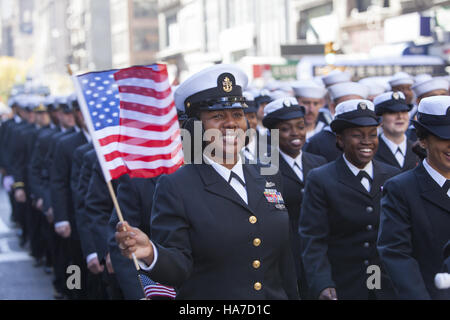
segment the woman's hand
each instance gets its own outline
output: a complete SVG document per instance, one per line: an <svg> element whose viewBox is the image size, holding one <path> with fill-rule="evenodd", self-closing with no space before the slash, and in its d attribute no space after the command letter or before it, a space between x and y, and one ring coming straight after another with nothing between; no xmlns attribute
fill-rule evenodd
<svg viewBox="0 0 450 320"><path fill-rule="evenodd" d="M337 300L336 288L325 288L321 293L319 297L319 300Z"/></svg>
<svg viewBox="0 0 450 320"><path fill-rule="evenodd" d="M119 222L116 227L115 238L117 242L122 255L132 260L134 254L137 259L144 261L147 265L151 265L153 261L154 257L153 247L147 235L143 232L137 228L133 228L126 222Z"/></svg>

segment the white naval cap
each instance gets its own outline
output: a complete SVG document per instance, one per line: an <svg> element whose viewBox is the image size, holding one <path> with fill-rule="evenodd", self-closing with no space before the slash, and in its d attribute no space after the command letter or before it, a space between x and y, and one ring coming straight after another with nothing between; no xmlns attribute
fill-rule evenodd
<svg viewBox="0 0 450 320"><path fill-rule="evenodd" d="M279 122L283 121L297 118L304 117L305 113L305 109L303 106L299 106L296 98L292 97L285 97L273 101L267 105L264 109L264 115L263 124L265 128L272 129Z"/></svg>
<svg viewBox="0 0 450 320"><path fill-rule="evenodd" d="M432 79L432 76L429 74L420 74L414 77L414 82L415 84L424 82Z"/></svg>
<svg viewBox="0 0 450 320"><path fill-rule="evenodd" d="M350 95L355 95L359 96L363 99L367 99L367 98L369 94L369 90L367 86L356 82L343 82L345 83L340 83L333 85L328 88L329 93L332 100L335 100L342 97Z"/></svg>
<svg viewBox="0 0 450 320"><path fill-rule="evenodd" d="M430 132L434 135L442 139L446 140L450 140L450 96L434 96L430 97L427 97L421 100L418 107L417 121L412 120L416 128L420 127Z"/></svg>
<svg viewBox="0 0 450 320"><path fill-rule="evenodd" d="M248 78L244 71L235 65L227 64L218 64L207 68L193 75L184 81L177 89L174 95L175 103L180 110L185 112L190 116L194 115L196 111L207 110L224 109L227 104L229 108L238 107L237 105L243 101L242 93L246 88L248 84Z"/></svg>
<svg viewBox="0 0 450 320"><path fill-rule="evenodd" d="M347 128L357 127L378 126L382 120L376 116L374 104L371 101L363 99L351 99L338 104L336 108L335 115L334 119L330 125L334 132L338 133Z"/></svg>
<svg viewBox="0 0 450 320"><path fill-rule="evenodd" d="M368 100L362 99L351 99L353 100L348 100L338 104L336 107L335 113L335 117L336 117L342 114L351 112L355 111L359 109L365 110L367 109L372 111L375 112L375 108L374 103Z"/></svg>
<svg viewBox="0 0 450 320"><path fill-rule="evenodd" d="M270 97L272 100L272 101L288 97L290 97L290 95L284 91L280 90L276 90L270 93Z"/></svg>
<svg viewBox="0 0 450 320"><path fill-rule="evenodd" d="M252 92L248 91L244 91L243 94L243 95L247 102L248 101L254 101L255 99L255 98Z"/></svg>
<svg viewBox="0 0 450 320"><path fill-rule="evenodd" d="M380 84L379 81L378 81L373 78L364 78L360 80L357 82L366 86L367 86L369 91L368 96L376 96L381 94L385 92L386 91L385 87Z"/></svg>
<svg viewBox="0 0 450 320"><path fill-rule="evenodd" d="M327 92L323 85L321 87L316 81L312 80L300 80L302 81L297 81L292 83L292 87L296 96L298 97L311 98L319 99L324 98Z"/></svg>
<svg viewBox="0 0 450 320"><path fill-rule="evenodd" d="M334 70L327 75L323 77L322 78L323 83L328 87L338 83L346 82L350 82L351 81L351 77L350 73L341 71L339 70Z"/></svg>
<svg viewBox="0 0 450 320"><path fill-rule="evenodd" d="M374 102L376 114L379 116L387 112L404 112L404 111L408 112L411 110L411 106L407 104L405 96L403 92L399 91L394 92L390 91L385 93L384 93L375 97Z"/></svg>
<svg viewBox="0 0 450 320"><path fill-rule="evenodd" d="M408 73L404 72L398 72L392 76L389 82L390 86L393 87L400 85L412 85L414 82L414 80Z"/></svg>
<svg viewBox="0 0 450 320"><path fill-rule="evenodd" d="M417 83L411 87L417 97L420 97L425 94L432 91L437 90L449 90L449 83L447 80L443 79L436 78L432 78L432 79Z"/></svg>
<svg viewBox="0 0 450 320"><path fill-rule="evenodd" d="M443 116L447 115L450 109L450 96L431 96L433 97L428 97L421 100L418 107L418 112L424 114L435 116Z"/></svg>

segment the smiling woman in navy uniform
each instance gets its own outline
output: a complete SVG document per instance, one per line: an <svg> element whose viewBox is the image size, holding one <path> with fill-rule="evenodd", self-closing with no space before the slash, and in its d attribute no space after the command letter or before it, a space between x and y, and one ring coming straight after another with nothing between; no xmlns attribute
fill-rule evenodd
<svg viewBox="0 0 450 320"><path fill-rule="evenodd" d="M187 164L171 175L161 177L156 188L152 212L151 229L152 237L151 242L144 233L125 224L128 232L123 232L123 224L118 224L116 237L123 254L129 258L133 252L140 261L143 268L153 280L177 288L177 299L298 299L295 271L289 240L289 219L279 191L259 173L257 166L242 164L239 153L244 144L244 134L236 134L238 129L247 130L247 124L243 110L245 103L242 93L247 84L247 77L240 69L231 65L216 65L197 73L184 82L175 93L176 104L185 106L191 121L199 121L205 130L218 129L223 136L211 142L207 147L214 146L217 153L204 157L203 164ZM233 164L223 164L224 158L217 155L223 151Z"/></svg>
<svg viewBox="0 0 450 320"><path fill-rule="evenodd" d="M402 171L406 171L415 168L419 160L418 156L413 151L413 142L407 139L406 135L409 125L409 112L412 106L407 104L405 96L402 92L394 92L390 91L377 96L374 100L375 110L377 115L382 117L382 124L383 132L379 137L379 147L375 159L381 161L398 168Z"/></svg>
<svg viewBox="0 0 450 320"><path fill-rule="evenodd" d="M381 265L376 248L377 233L379 221L381 190L385 181L400 172L400 170L373 159L378 145L377 128L381 120L375 115L373 103L367 100L350 100L337 105L336 114L331 127L336 134L339 147L345 151L343 155L335 161L311 171L306 180L306 185L299 225L303 262L311 297L317 299L392 299L392 291L388 280L382 271L381 276L381 290L369 290L367 286L368 275L367 268L371 265Z"/></svg>
<svg viewBox="0 0 450 320"><path fill-rule="evenodd" d="M419 105L417 119L414 123L421 146L427 150L427 158L415 169L404 173L392 179L386 183L381 204L382 208L378 244L378 249L383 263L392 280L397 297L401 299L450 299L450 290L438 290L434 284L434 275L440 271L444 261L442 249L450 238L450 97L440 96L423 98Z"/></svg>
<svg viewBox="0 0 450 320"><path fill-rule="evenodd" d="M278 99L272 102L265 107L265 116L263 122L264 126L270 130L279 129L279 167L282 178L282 194L288 211L291 228L291 245L297 272L299 293L302 299L307 298L307 288L300 256L300 239L297 232L301 206L304 189L304 182L309 171L317 167L327 163L326 159L320 156L312 154L306 152L302 152L302 148L306 140L305 109L303 106L299 106L297 100L292 98Z"/></svg>

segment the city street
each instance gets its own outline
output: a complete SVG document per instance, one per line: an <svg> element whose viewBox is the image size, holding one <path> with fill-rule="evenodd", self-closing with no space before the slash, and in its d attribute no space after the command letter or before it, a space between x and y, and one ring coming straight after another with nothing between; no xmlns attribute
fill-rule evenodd
<svg viewBox="0 0 450 320"><path fill-rule="evenodd" d="M33 259L29 256L27 247L20 249L19 242L17 235L17 230L12 227L10 221L10 207L7 195L4 189L0 189L0 284L0 300L53 300L52 289L52 275L45 274L42 267L36 268L33 267Z"/></svg>

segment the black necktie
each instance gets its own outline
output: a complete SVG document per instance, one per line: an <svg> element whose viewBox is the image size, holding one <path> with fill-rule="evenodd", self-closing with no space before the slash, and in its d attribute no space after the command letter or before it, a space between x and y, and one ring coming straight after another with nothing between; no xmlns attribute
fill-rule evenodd
<svg viewBox="0 0 450 320"><path fill-rule="evenodd" d="M447 193L448 193L448 192L450 188L450 180L448 179L447 179L442 188L443 188L444 192Z"/></svg>
<svg viewBox="0 0 450 320"><path fill-rule="evenodd" d="M246 185L244 181L235 173L232 170L231 172L228 183L230 184L233 178L237 180L238 182L242 184L242 186L246 187Z"/></svg>
<svg viewBox="0 0 450 320"><path fill-rule="evenodd" d="M366 171L362 170L358 173L357 177L361 180L363 179L361 178L366 178L370 181L368 182L372 182L372 178L370 176Z"/></svg>

